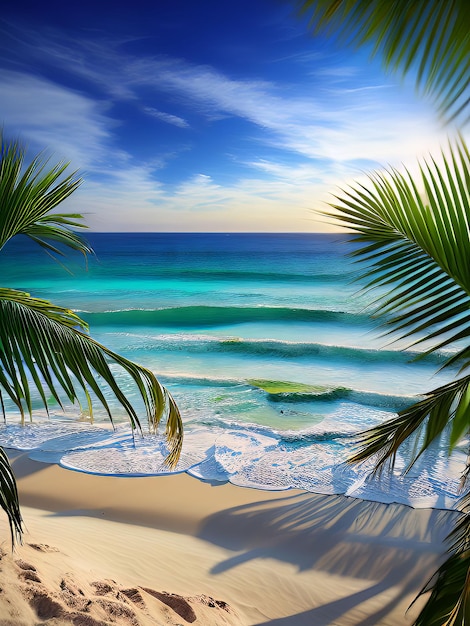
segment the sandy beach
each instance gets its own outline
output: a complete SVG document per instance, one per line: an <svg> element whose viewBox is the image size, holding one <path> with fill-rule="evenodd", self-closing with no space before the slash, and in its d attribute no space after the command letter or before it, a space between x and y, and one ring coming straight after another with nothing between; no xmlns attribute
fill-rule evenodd
<svg viewBox="0 0 470 626"><path fill-rule="evenodd" d="M430 509L415 510L399 504L388 505L339 496L315 495L299 491L269 492L224 485L213 486L182 474L162 477L128 478L95 476L66 470L58 466L31 461L25 453L8 450L18 482L26 530L24 544L11 553L6 518L1 516L2 556L0 563L0 625L6 626L75 624L79 626L179 624L302 625L386 625L411 624L420 606L419 602L407 613L410 602L435 569L444 551L443 541L455 513Z"/></svg>

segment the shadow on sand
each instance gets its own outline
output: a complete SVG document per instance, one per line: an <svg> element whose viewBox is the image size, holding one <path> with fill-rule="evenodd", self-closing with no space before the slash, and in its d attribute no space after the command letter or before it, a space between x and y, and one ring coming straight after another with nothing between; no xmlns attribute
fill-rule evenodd
<svg viewBox="0 0 470 626"><path fill-rule="evenodd" d="M367 502L344 496L327 496L312 494L298 494L279 499L239 506L219 512L206 519L198 536L235 552L234 556L217 564L211 574L221 573L254 559L273 558L293 565L301 572L311 569L335 575L371 581L371 585L361 591L301 613L284 618L266 621L257 625L310 626L339 623L342 615L375 595L393 587L393 593L388 595L389 601L373 614L354 624L365 626L377 626L393 608L408 595L415 596L435 570L445 551L444 539L451 527L457 513L435 509L414 509L402 505Z"/></svg>

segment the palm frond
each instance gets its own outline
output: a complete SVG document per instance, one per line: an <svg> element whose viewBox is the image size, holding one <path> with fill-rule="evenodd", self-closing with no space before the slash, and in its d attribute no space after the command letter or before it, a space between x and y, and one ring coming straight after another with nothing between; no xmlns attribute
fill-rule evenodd
<svg viewBox="0 0 470 626"><path fill-rule="evenodd" d="M352 255L358 263L366 265L361 277L366 288L378 294L372 305L373 313L384 321L385 334L395 339L408 339L411 345L427 342L432 345L422 355L470 338L470 273L467 268L470 255L470 230L468 221L470 213L470 155L461 136L449 149L447 154L442 150L439 164L432 158L420 165L419 188L408 172L402 173L395 169L371 175L369 184L358 184L339 193L329 214L353 232L352 239L356 244ZM359 434L358 448L349 461L356 462L372 457L377 471L393 466L400 446L413 435L418 437L418 446L410 462L410 466L437 437L447 436L450 450L470 431L470 377L465 376L426 394L424 398L402 411L392 420ZM464 348L446 359L442 367L460 364L461 372L470 366L470 349Z"/></svg>
<svg viewBox="0 0 470 626"><path fill-rule="evenodd" d="M349 43L373 45L372 54L382 56L385 67L406 74L413 72L418 89L432 97L446 123L455 120L465 124L470 120L469 108L470 62L470 4L465 0L386 0L297 0L296 4L301 14L307 16L314 33L321 31L331 34L336 33Z"/></svg>
<svg viewBox="0 0 470 626"><path fill-rule="evenodd" d="M380 473L384 467L393 469L398 451L404 442L413 435L419 435L418 445L415 452L409 460L408 470L435 439L447 434L448 427L450 424L449 445L451 451L469 430L470 398L470 376L466 376L425 394L424 399L399 412L397 417L358 434L355 438L357 445L357 451L347 460L351 463L357 463L372 457L374 461L375 472Z"/></svg>
<svg viewBox="0 0 470 626"><path fill-rule="evenodd" d="M468 494L462 499L461 514L453 530L447 538L451 543L448 550L449 556L423 588L417 598L431 592L427 602L414 623L414 626L461 626L468 623L470 612L470 495Z"/></svg>
<svg viewBox="0 0 470 626"><path fill-rule="evenodd" d="M20 512L18 494L15 479L8 459L3 449L0 447L0 506L7 515L11 533L12 545L16 541L21 541L22 532L22 517Z"/></svg>
<svg viewBox="0 0 470 626"><path fill-rule="evenodd" d="M91 249L83 238L72 229L86 228L82 221L83 217L79 214L69 214L51 213L56 207L73 193L81 183L81 179L74 173L66 175L67 163L61 163L51 166L42 155L39 155L24 169L24 148L17 142L6 143L0 134L1 146L0 171L0 250L13 236L20 234L27 235L47 250L60 255L64 254L59 246L66 246L86 254L91 252Z"/></svg>
<svg viewBox="0 0 470 626"><path fill-rule="evenodd" d="M154 432L162 419L167 419L166 434L170 449L167 463L172 466L176 464L181 450L183 428L179 411L171 395L158 381L153 372L115 353L85 334L86 324L72 312L40 299L32 298L26 293L8 289L0 289L0 386L22 414L32 414L32 388L36 388L46 409L48 392L62 406L63 393L72 404L79 396L79 391L84 395L88 412L92 414L94 402L98 401L104 407L112 422L112 413L102 389L103 384L108 386L129 417L133 429L142 430L141 422L135 408L121 389L109 366L109 361L118 365L130 376L143 399L148 425Z"/></svg>
<svg viewBox="0 0 470 626"><path fill-rule="evenodd" d="M440 167L432 160L420 165L421 192L417 187L409 172L402 173L395 169L370 175L370 186L358 184L342 192L331 205L336 211L327 213L353 232L352 239L358 246L351 255L366 268L361 277L367 289L377 290L379 294L373 305L373 312L385 319L386 329L397 338L413 338L413 345L432 340L431 352L470 336L470 274L467 269L470 256L470 193L467 183L470 178L470 158L464 139L460 138L449 146L450 157L443 150Z"/></svg>
<svg viewBox="0 0 470 626"><path fill-rule="evenodd" d="M181 453L183 430L181 417L177 406L171 395L159 382L152 371L136 364L115 353L91 338L87 333L88 327L74 312L16 290L0 288L0 405L5 419L5 394L20 411L23 421L26 412L32 417L33 406L32 395L34 388L38 392L43 405L48 411L48 399L50 395L61 407L66 397L73 404L83 398L90 416L97 402L104 407L111 421L113 417L105 395L105 387L109 389L128 415L132 428L142 431L141 421L136 409L121 388L110 367L110 363L117 365L133 380L142 399L149 428L154 433L162 419L166 420L166 436L170 452L166 460L169 466L175 466ZM6 143L0 133L0 251L12 237L21 234L27 236L44 248L46 252L62 255L64 246L86 254L92 252L86 241L73 230L84 227L82 214L55 213L56 207L78 188L81 182L75 173L67 174L67 163L59 163L51 167L46 159L40 154L25 168L24 163L25 149L17 142ZM0 448L0 505L8 516L13 541L23 533L15 480L6 455Z"/></svg>
<svg viewBox="0 0 470 626"><path fill-rule="evenodd" d="M420 183L416 184L409 172L401 173L395 169L372 175L368 185L357 185L336 196L333 216L354 233L351 238L357 245L352 254L358 262L366 265L362 278L366 283L366 289L379 292L373 304L375 315L384 319L387 330L394 337L411 339L413 345L426 341L432 344L427 353L470 338L470 273L467 268L470 255L470 156L462 137L449 146L449 156L442 152L439 163L430 158L420 166ZM354 463L371 459L378 474L385 468L392 469L401 446L413 436L417 442L408 460L410 468L424 451L438 438L447 440L449 452L470 432L470 376L466 375L425 394L424 398L399 413L394 419L359 434L357 438L358 448L348 461ZM464 499L462 516L450 536L450 555L419 594L429 594L427 602L415 622L415 626L461 626L468 623L470 614L470 494ZM460 364L460 374L470 366L470 347L464 347L444 362L445 367Z"/></svg>

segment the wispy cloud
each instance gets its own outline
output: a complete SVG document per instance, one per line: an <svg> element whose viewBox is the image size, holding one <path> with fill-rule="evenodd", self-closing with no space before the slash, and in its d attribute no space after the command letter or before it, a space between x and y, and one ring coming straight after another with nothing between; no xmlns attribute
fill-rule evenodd
<svg viewBox="0 0 470 626"><path fill-rule="evenodd" d="M150 88L158 101L158 94L164 93L180 98L188 109L215 122L230 116L238 117L251 123L260 131L257 135L258 141L314 159L334 157L337 161L367 158L378 163L408 157L408 148L414 153L415 147L425 144L431 132L435 132L436 122L433 112L421 103L413 102L413 95L397 106L397 93L384 94L385 84L367 85L367 89L351 88L351 82L340 87L335 79L329 86L327 80L320 89L315 82L305 85L302 97L290 95L288 86L261 80L235 80L209 66L195 65L180 59L166 57L134 58L115 51L116 58L111 61L109 48L107 65L120 68L120 85L126 94L136 94L139 88ZM107 68L100 68L94 56L92 73L96 73L95 79L102 81ZM117 80L110 75L107 82L114 85ZM337 77L340 68L336 68L334 76ZM352 71L347 67L345 73Z"/></svg>
<svg viewBox="0 0 470 626"><path fill-rule="evenodd" d="M326 226L320 225L314 210L324 208L328 190L311 183L302 186L284 181L274 181L268 186L263 178L240 179L230 186L219 185L206 175L196 175L177 186L172 194L168 194L164 189L150 182L148 176L137 170L132 170L128 185L122 180L116 180L114 184L107 186L94 182L85 185L69 203L69 208L87 212L87 222L94 231L110 231L144 230L153 231L290 231L294 232L328 230Z"/></svg>
<svg viewBox="0 0 470 626"><path fill-rule="evenodd" d="M124 51L123 40L66 40L49 31L47 39L31 32L24 35L43 66L59 68L77 80L75 89L43 77L18 57L17 64L21 71L1 70L0 111L8 132L18 132L36 149L48 146L59 156L71 159L74 165L89 172L86 185L71 202L74 209L90 211L89 224L96 230L148 229L153 230L318 230L311 208L320 208L334 186L360 174L364 166L406 162L436 146L439 136L433 115L422 103L414 105L412 97L401 99L385 82L356 86L347 79L357 72L350 64L324 71L323 82L314 81L290 88L289 82L235 79L216 68L162 55L137 57ZM236 168L230 184L221 184L215 172L192 164L171 188L163 183L166 164L188 146L138 160L117 138L121 123L114 104L122 102L171 127L192 130L196 121L217 129L217 123L232 118L249 124L252 131L244 137L251 155L233 153L233 164L243 166L243 174ZM229 146L225 146L225 156L235 151Z"/></svg>
<svg viewBox="0 0 470 626"><path fill-rule="evenodd" d="M317 80L304 84L302 96L293 96L288 83L278 84L263 80L235 80L212 67L196 65L185 60L162 55L138 57L122 51L123 40L84 40L64 42L49 35L47 41L36 41L36 50L48 61L97 85L109 98L143 101L145 110L156 118L182 128L189 125L186 119L168 110L163 112L159 102L161 95L172 96L190 112L215 121L232 116L251 122L260 132L256 135L260 142L299 153L307 158L330 157L333 150L337 161L368 158L377 162L394 160L398 154L406 158L403 142L404 137L415 145L420 145L436 123L433 113L421 103L414 103L411 95L406 102L406 109L396 105L396 93L382 94L386 84L358 86L347 80L338 83L337 79L357 74L357 69L350 64L315 68L316 76L324 75L320 86Z"/></svg>
<svg viewBox="0 0 470 626"><path fill-rule="evenodd" d="M165 122L172 125L182 128L189 128L189 123L184 119L178 116L166 113L158 110L152 107L144 107L144 111L155 118Z"/></svg>
<svg viewBox="0 0 470 626"><path fill-rule="evenodd" d="M106 162L112 142L112 129L116 122L107 116L107 104L89 99L83 95L62 87L50 81L23 73L14 72L0 69L0 81L2 85L0 96L0 108L2 117L9 134L18 134L36 150L40 148L48 147L60 158L70 159L76 165L85 168Z"/></svg>

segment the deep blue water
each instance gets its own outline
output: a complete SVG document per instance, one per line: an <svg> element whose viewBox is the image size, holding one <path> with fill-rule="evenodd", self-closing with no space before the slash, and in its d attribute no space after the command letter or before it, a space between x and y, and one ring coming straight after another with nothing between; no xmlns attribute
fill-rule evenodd
<svg viewBox="0 0 470 626"><path fill-rule="evenodd" d="M365 478L367 468L343 464L352 447L351 434L388 419L422 393L449 379L436 373L443 355L410 363L413 353L400 351L401 344L387 345L371 321L366 308L368 295L358 294L357 269L346 255L350 246L342 235L294 234L87 234L87 238L96 252L86 265L80 255L69 255L58 264L37 247L19 239L11 241L0 254L0 284L24 290L75 310L89 323L92 336L122 354L152 369L169 389L180 407L186 428L184 452L178 469L200 478L263 489L285 489L296 487L323 493L344 493L374 500L403 502L417 506L452 506L456 499L462 451L450 462L438 446L405 478L399 474L406 460L399 458L396 475L380 483ZM149 436L134 443L122 412L116 407L118 427L114 433L105 426L103 411L97 411L95 426L79 421L79 408L71 407L65 415L56 410L48 424L38 404L33 423L22 430L11 406L8 422L0 434L0 444L32 450L35 459L52 460L81 471L126 475L167 473L162 461L166 450L160 438ZM136 391L127 380L121 379L127 394L139 404ZM287 391L279 392L279 383L294 383Z"/></svg>

